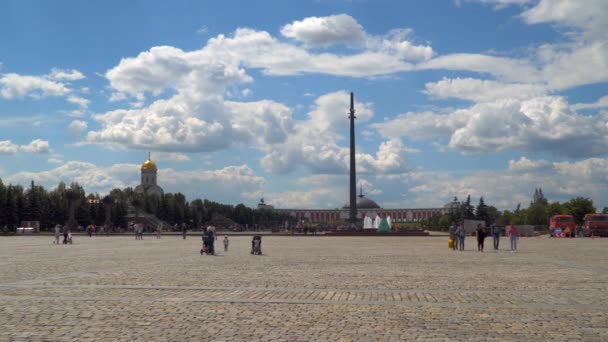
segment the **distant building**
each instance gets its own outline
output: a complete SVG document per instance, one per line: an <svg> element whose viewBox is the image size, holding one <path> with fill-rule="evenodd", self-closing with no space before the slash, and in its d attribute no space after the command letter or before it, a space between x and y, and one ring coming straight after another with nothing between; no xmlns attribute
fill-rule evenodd
<svg viewBox="0 0 608 342"><path fill-rule="evenodd" d="M387 209L381 208L376 202L369 198L365 197L361 190L356 200L357 219L361 220L366 216L373 218L377 216L384 217L390 216L393 222L415 222L427 219L437 215L449 214L449 207L439 208L417 208ZM349 218L350 205L347 203L342 208L330 209L273 209L274 211L292 216L300 222L321 223L327 223L338 220L345 220ZM267 207L273 207L267 204L263 204Z"/></svg>
<svg viewBox="0 0 608 342"><path fill-rule="evenodd" d="M257 205L257 209L273 209L275 208L271 205L269 205L264 202L264 198L261 198L259 203Z"/></svg>
<svg viewBox="0 0 608 342"><path fill-rule="evenodd" d="M148 158L141 166L141 178L140 185L136 186L134 190L137 193L153 194L159 196L163 195L164 191L161 187L157 185L157 172L158 170L156 165L150 158L150 153Z"/></svg>

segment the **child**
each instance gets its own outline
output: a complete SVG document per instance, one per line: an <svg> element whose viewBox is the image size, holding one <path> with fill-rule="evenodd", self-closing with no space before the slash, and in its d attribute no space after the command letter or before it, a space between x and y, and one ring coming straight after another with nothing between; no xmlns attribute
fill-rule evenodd
<svg viewBox="0 0 608 342"><path fill-rule="evenodd" d="M202 236L203 245L201 250L200 253L202 255L206 253L207 254L209 254L208 239L208 238L204 233Z"/></svg>
<svg viewBox="0 0 608 342"><path fill-rule="evenodd" d="M228 251L229 241L228 236L225 236L223 242L224 248L224 252L227 252Z"/></svg>

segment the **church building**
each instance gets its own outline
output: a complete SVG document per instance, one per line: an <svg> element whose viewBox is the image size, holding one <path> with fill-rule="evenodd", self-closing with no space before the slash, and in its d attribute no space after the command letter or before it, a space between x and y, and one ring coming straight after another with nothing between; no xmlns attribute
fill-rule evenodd
<svg viewBox="0 0 608 342"><path fill-rule="evenodd" d="M162 188L157 185L157 172L158 170L156 165L150 158L150 152L148 158L141 166L141 178L140 185L135 187L134 191L138 193L153 194L160 196L164 193Z"/></svg>

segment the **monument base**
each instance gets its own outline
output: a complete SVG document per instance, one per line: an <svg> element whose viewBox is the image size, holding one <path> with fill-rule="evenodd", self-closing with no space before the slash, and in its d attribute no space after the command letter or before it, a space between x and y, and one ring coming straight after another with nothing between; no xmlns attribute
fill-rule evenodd
<svg viewBox="0 0 608 342"><path fill-rule="evenodd" d="M363 230L351 231L345 230L343 231L339 231L327 232L323 235L328 236L388 236L429 236L430 234L423 230L405 230L394 232L380 232L373 230Z"/></svg>

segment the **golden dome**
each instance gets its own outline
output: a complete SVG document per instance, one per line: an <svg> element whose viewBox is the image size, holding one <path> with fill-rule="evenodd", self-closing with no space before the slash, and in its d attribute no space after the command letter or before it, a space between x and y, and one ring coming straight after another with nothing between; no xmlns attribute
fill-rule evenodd
<svg viewBox="0 0 608 342"><path fill-rule="evenodd" d="M152 170L156 171L157 170L157 166L156 165L152 160L148 159L142 164L141 168L142 172L144 170Z"/></svg>

